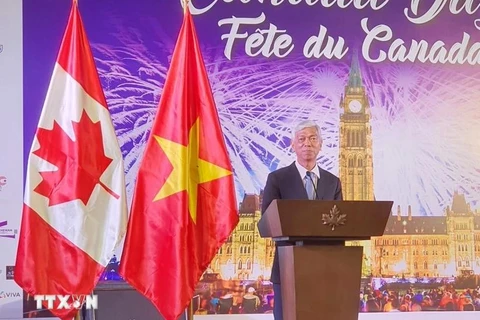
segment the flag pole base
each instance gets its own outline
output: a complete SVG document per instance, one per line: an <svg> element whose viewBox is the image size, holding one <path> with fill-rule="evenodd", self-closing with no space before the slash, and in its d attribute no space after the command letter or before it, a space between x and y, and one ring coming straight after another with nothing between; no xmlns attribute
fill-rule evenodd
<svg viewBox="0 0 480 320"><path fill-rule="evenodd" d="M186 310L186 320L192 320L194 319L193 306L192 302L191 301Z"/></svg>

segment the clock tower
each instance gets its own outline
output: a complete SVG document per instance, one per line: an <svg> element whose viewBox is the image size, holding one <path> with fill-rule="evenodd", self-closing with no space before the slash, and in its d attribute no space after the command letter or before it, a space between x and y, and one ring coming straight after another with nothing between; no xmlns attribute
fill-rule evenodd
<svg viewBox="0 0 480 320"><path fill-rule="evenodd" d="M370 108L369 103L362 80L358 58L354 53L352 60L348 83L346 87L340 103L341 112L340 119L339 156L339 173L343 191L344 200L374 200L373 183L373 172L372 143L370 119Z"/></svg>
<svg viewBox="0 0 480 320"><path fill-rule="evenodd" d="M348 200L369 201L374 200L373 175L372 143L370 119L370 106L361 75L359 62L356 54L354 53L351 65L348 82L340 103L340 107L342 111L340 116L339 143L339 174L342 185L343 196L344 200ZM363 246L364 257L362 267L362 276L366 277L370 275L372 271L372 246L371 241L352 241L346 243L346 245Z"/></svg>

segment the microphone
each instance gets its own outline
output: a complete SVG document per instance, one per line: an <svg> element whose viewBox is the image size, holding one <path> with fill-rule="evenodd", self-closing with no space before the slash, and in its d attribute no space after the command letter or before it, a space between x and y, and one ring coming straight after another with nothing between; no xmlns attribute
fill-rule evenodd
<svg viewBox="0 0 480 320"><path fill-rule="evenodd" d="M318 195L316 185L312 177L313 175L314 177L314 173L310 171L307 171L306 174L308 176L312 183L314 188L315 196L315 200L318 200Z"/></svg>

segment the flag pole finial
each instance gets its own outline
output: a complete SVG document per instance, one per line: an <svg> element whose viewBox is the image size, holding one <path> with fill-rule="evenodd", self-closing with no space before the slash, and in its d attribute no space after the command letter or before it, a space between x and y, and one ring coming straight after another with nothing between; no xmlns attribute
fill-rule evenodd
<svg viewBox="0 0 480 320"><path fill-rule="evenodd" d="M188 5L190 1L191 0L183 0L183 4L184 14L186 13L188 6Z"/></svg>

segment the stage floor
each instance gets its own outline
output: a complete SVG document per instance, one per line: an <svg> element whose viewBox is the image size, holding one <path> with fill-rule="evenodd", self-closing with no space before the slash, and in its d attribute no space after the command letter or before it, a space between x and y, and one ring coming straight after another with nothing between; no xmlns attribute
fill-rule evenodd
<svg viewBox="0 0 480 320"><path fill-rule="evenodd" d="M449 320L453 319L460 320L476 320L480 319L480 312L475 312L401 312L379 313L360 313L358 320ZM273 314L259 314L247 315L243 314L241 315L198 315L194 316L194 320L273 320ZM35 320L57 320L57 318L38 318Z"/></svg>
<svg viewBox="0 0 480 320"><path fill-rule="evenodd" d="M462 320L476 320L480 319L480 312L390 312L388 313L363 313L359 314L359 320L432 320L449 320L453 319ZM254 315L216 315L194 316L194 320L273 320L273 314L256 314Z"/></svg>

